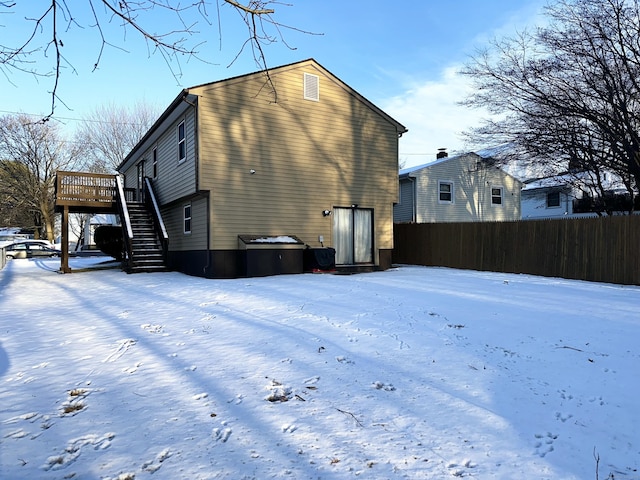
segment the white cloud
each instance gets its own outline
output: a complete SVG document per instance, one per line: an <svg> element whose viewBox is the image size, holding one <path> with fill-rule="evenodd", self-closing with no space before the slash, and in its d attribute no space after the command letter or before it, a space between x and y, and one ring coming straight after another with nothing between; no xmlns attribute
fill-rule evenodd
<svg viewBox="0 0 640 480"><path fill-rule="evenodd" d="M412 86L399 95L381 102L382 108L408 128L409 132L403 135L400 141L400 160L406 167L425 163L435 160L438 148L446 148L450 153L468 151L470 147L466 145L461 133L474 126L479 125L485 113L458 105L470 92L472 88L469 79L459 74L460 65L452 65L444 69L436 80L427 80Z"/></svg>
<svg viewBox="0 0 640 480"><path fill-rule="evenodd" d="M481 124L483 119L489 116L485 110L471 109L458 105L473 90L470 79L458 73L462 67L463 58L459 55L435 77L416 79L406 82L406 75L391 75L402 85L406 85L404 92L398 95L379 102L380 106L388 113L406 126L409 130L400 140L400 162L406 166L412 166L426 163L435 160L438 148L447 148L450 153L471 151L475 147L466 143L461 133ZM470 41L470 45L481 47L488 45L490 39L511 36L517 31L546 23L542 7L546 4L546 0L529 0L517 10L506 12L501 25L478 35ZM488 147L484 145L475 148Z"/></svg>

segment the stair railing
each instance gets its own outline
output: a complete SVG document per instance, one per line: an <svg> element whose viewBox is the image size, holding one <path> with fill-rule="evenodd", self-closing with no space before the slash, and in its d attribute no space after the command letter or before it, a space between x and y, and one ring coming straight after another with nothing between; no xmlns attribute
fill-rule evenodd
<svg viewBox="0 0 640 480"><path fill-rule="evenodd" d="M118 201L117 202L123 226L123 237L128 266L131 266L132 256L133 231L127 206L125 192L121 177L116 174L116 193Z"/></svg>
<svg viewBox="0 0 640 480"><path fill-rule="evenodd" d="M158 203L155 196L150 178L146 177L144 179L144 194L145 202L154 216L154 228L155 228L161 243L164 258L166 262L168 247L168 241L169 239L165 225L162 218Z"/></svg>

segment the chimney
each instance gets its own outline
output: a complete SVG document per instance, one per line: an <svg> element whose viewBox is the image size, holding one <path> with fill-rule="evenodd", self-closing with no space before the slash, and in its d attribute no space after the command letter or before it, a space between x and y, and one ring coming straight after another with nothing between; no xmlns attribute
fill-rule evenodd
<svg viewBox="0 0 640 480"><path fill-rule="evenodd" d="M439 148L438 151L436 158L439 159L446 158L448 157L448 153L446 152L446 148Z"/></svg>

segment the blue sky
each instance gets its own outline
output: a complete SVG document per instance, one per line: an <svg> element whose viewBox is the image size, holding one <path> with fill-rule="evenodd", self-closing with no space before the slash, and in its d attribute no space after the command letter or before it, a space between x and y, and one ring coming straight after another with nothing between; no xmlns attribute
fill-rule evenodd
<svg viewBox="0 0 640 480"><path fill-rule="evenodd" d="M266 48L268 65L273 66L314 58L348 84L409 128L400 144L400 160L406 167L432 161L439 147L447 147L451 152L468 150L458 133L477 123L483 113L464 109L456 105L470 88L456 72L472 53L493 38L537 23L544 0L505 0L397 1L291 0L292 6L275 4L276 17L281 23L320 34L310 35L283 29L285 39L293 50L278 42ZM250 52L246 51L228 68L246 37L244 27L236 14L227 7L221 7L222 36L218 33L216 7L210 5L208 11L213 24L199 23L197 41L207 41L199 47L200 54L208 63L185 59L180 66L181 74L176 80L161 55L150 53L146 44L131 30L125 36L116 24L102 23L107 39L116 46L105 48L98 70L92 71L101 46L97 29L90 28L90 11L85 2L67 2L79 24L62 30L59 35L64 44L63 52L76 71L65 65L59 89L60 102L56 108L56 115L71 132L78 119L101 104L130 105L142 100L164 108L182 88L255 71L257 67ZM0 112L49 113L52 79L36 79L31 75L0 70ZM0 44L11 45L24 38L27 24L22 18L39 14L47 5L43 2L17 2L22 10L9 14L0 6ZM155 14L148 30L165 31L174 28L166 16ZM52 51L37 53L31 57L43 71L52 59Z"/></svg>

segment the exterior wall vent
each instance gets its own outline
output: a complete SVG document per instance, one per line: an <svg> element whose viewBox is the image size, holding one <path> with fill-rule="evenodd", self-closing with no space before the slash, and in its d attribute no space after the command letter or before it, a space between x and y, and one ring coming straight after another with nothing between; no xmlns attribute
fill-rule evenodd
<svg viewBox="0 0 640 480"><path fill-rule="evenodd" d="M304 73L304 99L314 101L319 101L319 77L316 75Z"/></svg>

